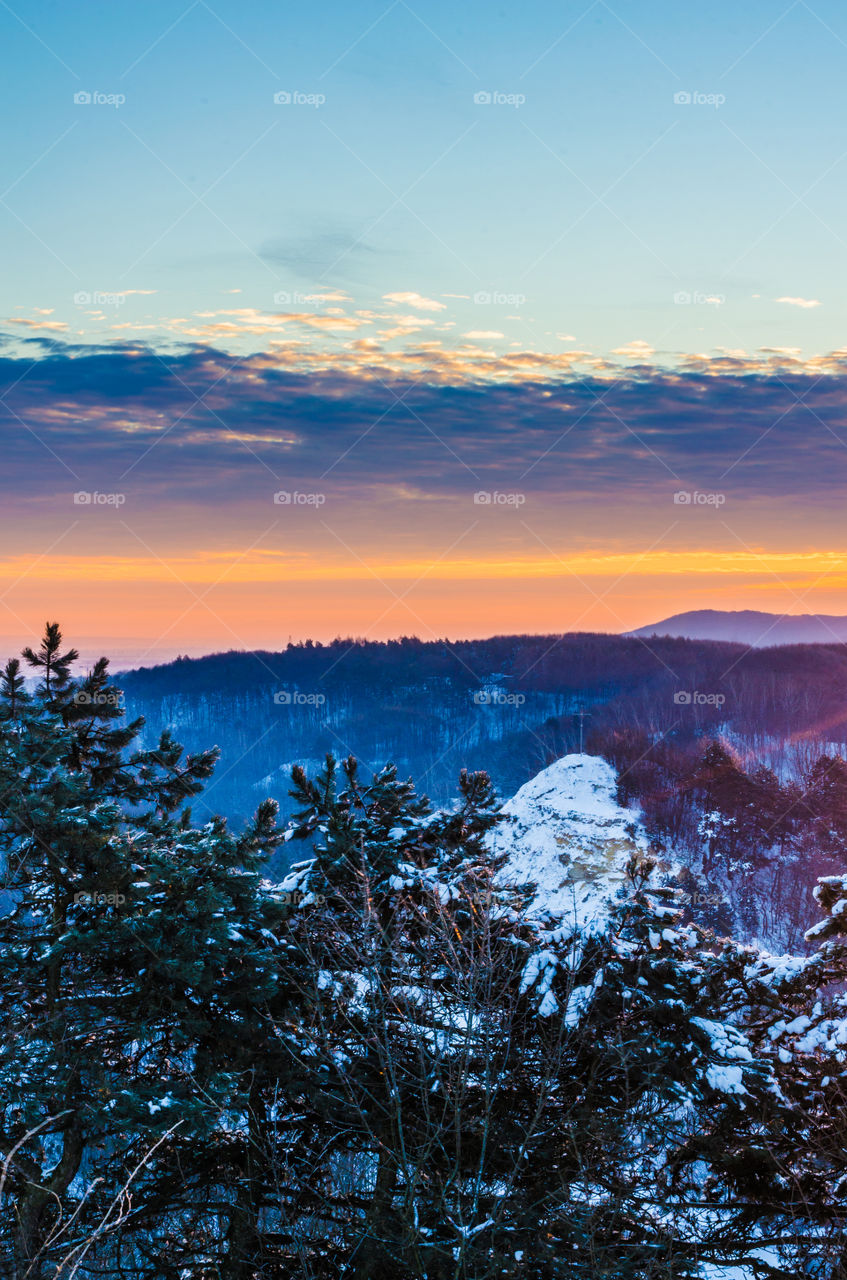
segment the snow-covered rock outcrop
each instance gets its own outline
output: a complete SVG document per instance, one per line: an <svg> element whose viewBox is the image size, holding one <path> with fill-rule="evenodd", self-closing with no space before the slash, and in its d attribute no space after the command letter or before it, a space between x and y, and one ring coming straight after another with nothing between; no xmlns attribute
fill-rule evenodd
<svg viewBox="0 0 847 1280"><path fill-rule="evenodd" d="M584 933L603 928L611 905L624 881L626 865L633 854L647 854L647 842L636 811L622 807L615 798L617 780L614 769L600 757L572 753L558 760L523 786L503 807L504 818L491 834L490 845L494 853L507 855L507 861L499 876L504 883L520 884L530 882L537 886L528 911L535 918L554 917Z"/></svg>

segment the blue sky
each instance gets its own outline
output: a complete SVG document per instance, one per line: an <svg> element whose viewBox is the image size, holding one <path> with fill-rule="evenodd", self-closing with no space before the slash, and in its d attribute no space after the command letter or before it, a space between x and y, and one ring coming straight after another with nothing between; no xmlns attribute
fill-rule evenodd
<svg viewBox="0 0 847 1280"><path fill-rule="evenodd" d="M11 318L30 318L42 307L85 339L117 323L153 325L237 302L260 311L279 310L278 296L341 288L360 307L375 306L388 291L414 291L447 301L452 340L472 331L504 333L490 342L557 351L575 344L603 354L638 339L663 352L779 346L819 352L839 345L843 335L845 150L841 125L847 16L837 4L691 5L631 3L508 6L374 4L303 6L159 3L134 6L83 2L69 7L36 2L0 16L7 56L5 166L10 189L0 216L6 247L6 294ZM97 319L72 302L78 293L138 291ZM121 106L73 103L79 91L126 97ZM273 103L279 91L326 97L320 106ZM521 104L473 102L479 92L526 98ZM678 93L726 99L724 103L675 103ZM478 293L503 294L504 304L473 304ZM673 302L678 294L724 301ZM778 298L820 303L807 308Z"/></svg>

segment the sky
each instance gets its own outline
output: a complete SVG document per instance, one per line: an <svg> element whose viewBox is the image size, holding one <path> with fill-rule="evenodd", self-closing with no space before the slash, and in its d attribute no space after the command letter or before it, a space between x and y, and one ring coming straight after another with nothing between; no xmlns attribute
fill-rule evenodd
<svg viewBox="0 0 847 1280"><path fill-rule="evenodd" d="M837 3L673 4L641 0L509 6L415 2L296 5L150 1L146 4L14 2L0 7L5 64L0 227L3 266L0 329L1 512L0 639L11 653L56 616L78 644L133 661L340 636L469 636L518 631L627 630L691 607L847 614L847 255L847 145L843 132L847 15Z"/></svg>

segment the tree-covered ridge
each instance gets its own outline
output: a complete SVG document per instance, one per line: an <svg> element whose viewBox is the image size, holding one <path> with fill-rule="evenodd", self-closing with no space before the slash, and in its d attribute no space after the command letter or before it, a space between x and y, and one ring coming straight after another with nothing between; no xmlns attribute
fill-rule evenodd
<svg viewBox="0 0 847 1280"><path fill-rule="evenodd" d="M238 836L218 816L197 826L190 808L214 769L215 752L186 753L166 733L154 747L140 745L141 723L127 723L105 659L79 680L57 627L49 626L40 650L23 655L39 682L29 691L16 660L7 664L0 688L0 837L5 905L0 926L0 1270L8 1280L110 1277L128 1280L294 1279L406 1280L710 1277L709 1266L738 1264L745 1276L840 1278L847 1274L841 1187L847 1177L844 1120L847 876L830 874L818 889L822 919L807 957L776 956L714 936L687 922L675 888L660 883L650 861L633 856L600 929L528 909L534 890L508 874L509 850L492 841L500 806L484 772L462 772L453 804L437 809L391 766L364 772L352 757L291 774L294 819L283 831L269 802ZM773 785L761 777L752 801L726 759L707 762L716 812L738 789L753 804ZM269 857L281 842L294 842L306 854L280 885L262 877Z"/></svg>
<svg viewBox="0 0 847 1280"><path fill-rule="evenodd" d="M509 795L555 760L584 748L615 763L624 795L639 804L659 850L670 851L691 869L690 896L695 919L738 937L763 939L774 949L798 948L817 911L812 894L817 877L835 872L847 835L847 647L838 644L785 646L751 651L737 644L570 633L557 636L503 636L471 641L355 641L290 644L282 652L229 653L128 673L121 678L130 711L148 716L150 743L167 727L199 754L214 740L223 748L224 766L196 802L204 819L219 809L238 825L270 794L290 816L289 779L295 762L316 774L326 753L356 755L363 775L388 758L442 804L448 803L461 768L488 772L501 794Z"/></svg>

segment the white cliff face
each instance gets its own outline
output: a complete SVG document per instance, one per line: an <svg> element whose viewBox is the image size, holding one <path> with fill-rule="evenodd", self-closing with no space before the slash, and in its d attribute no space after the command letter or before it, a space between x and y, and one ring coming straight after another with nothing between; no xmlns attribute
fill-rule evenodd
<svg viewBox="0 0 847 1280"><path fill-rule="evenodd" d="M493 852L509 856L499 878L506 884L535 883L536 889L527 913L535 918L552 917L582 933L603 930L610 906L624 882L626 865L633 854L646 855L648 846L636 811L621 807L615 798L616 773L602 758L573 753L556 761L526 784L503 807L504 818L489 838Z"/></svg>

